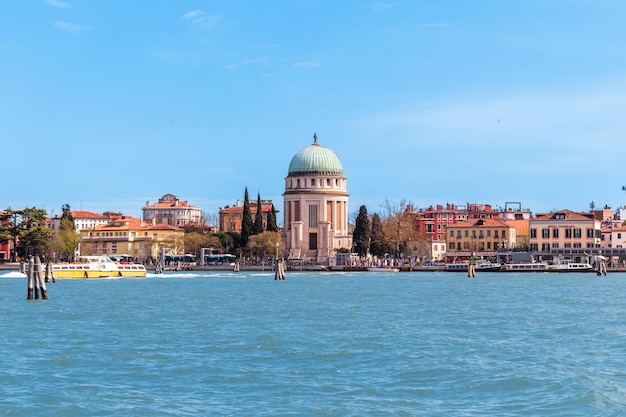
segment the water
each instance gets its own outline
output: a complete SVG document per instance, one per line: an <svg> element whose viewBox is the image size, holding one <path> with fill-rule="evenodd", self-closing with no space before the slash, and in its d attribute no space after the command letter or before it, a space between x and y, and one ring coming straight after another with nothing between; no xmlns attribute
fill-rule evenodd
<svg viewBox="0 0 626 417"><path fill-rule="evenodd" d="M274 281L272 273L192 273L135 279L89 280L64 280L48 284L49 300L26 301L26 279L7 278L18 273L0 273L0 416L496 416L619 416L626 410L626 274L518 274L479 273L477 280L460 273L289 273L286 281Z"/></svg>

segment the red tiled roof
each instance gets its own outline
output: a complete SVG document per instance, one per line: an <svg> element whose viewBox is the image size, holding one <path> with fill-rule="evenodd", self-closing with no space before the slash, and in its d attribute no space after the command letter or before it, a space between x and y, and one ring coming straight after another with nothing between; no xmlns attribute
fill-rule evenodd
<svg viewBox="0 0 626 417"><path fill-rule="evenodd" d="M86 211L74 210L76 211L72 211L72 216L76 219L108 219L108 217L99 214Z"/></svg>
<svg viewBox="0 0 626 417"><path fill-rule="evenodd" d="M554 212L546 213L538 213L535 219L531 219L530 222L541 221L551 221L555 220L574 221L588 221L596 219L592 213L584 213L574 212L570 210L565 209ZM565 219L556 219L556 215L564 215Z"/></svg>
<svg viewBox="0 0 626 417"><path fill-rule="evenodd" d="M220 212L240 213L243 212L243 205L241 206L234 206L221 209ZM262 203L261 205L262 211L263 213L267 213L271 211L272 205L272 203ZM257 207L256 203L250 203L250 208L252 213L256 213ZM276 210L274 211L278 212L280 211Z"/></svg>

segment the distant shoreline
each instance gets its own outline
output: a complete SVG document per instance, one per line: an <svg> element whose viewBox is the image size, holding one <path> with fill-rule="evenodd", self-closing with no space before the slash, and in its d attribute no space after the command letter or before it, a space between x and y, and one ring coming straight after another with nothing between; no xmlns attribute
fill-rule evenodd
<svg viewBox="0 0 626 417"><path fill-rule="evenodd" d="M308 265L310 266L295 267L287 270L290 272L367 272L366 268L355 268L336 266L328 268L324 268L318 265ZM188 269L177 271L172 269L167 272L191 272L214 271L233 271L233 266L200 266L194 265ZM240 272L250 271L257 272L269 272L273 271L272 265L240 265ZM443 271L444 266L415 266L410 270L406 268L400 272L434 272ZM20 271L20 263L12 263L0 263L0 271ZM607 272L626 272L626 267L621 266L619 267L611 267L607 268ZM154 265L145 266L150 273L154 273ZM448 272L447 274L455 275L455 272Z"/></svg>

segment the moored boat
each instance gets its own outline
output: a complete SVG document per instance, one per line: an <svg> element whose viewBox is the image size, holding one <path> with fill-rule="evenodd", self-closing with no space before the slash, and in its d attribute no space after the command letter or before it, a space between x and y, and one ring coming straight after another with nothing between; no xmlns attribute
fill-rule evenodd
<svg viewBox="0 0 626 417"><path fill-rule="evenodd" d="M575 262L563 261L553 265L549 265L549 271L552 272L594 272L594 268L591 264L582 262Z"/></svg>
<svg viewBox="0 0 626 417"><path fill-rule="evenodd" d="M144 265L131 263L120 264L113 262L108 256L79 256L77 262L73 263L55 263L51 265L54 277L59 279L70 278L94 278L117 277L146 277L147 273Z"/></svg>
<svg viewBox="0 0 626 417"><path fill-rule="evenodd" d="M510 263L502 265L500 271L503 272L548 272L549 265L544 262L532 262L528 263Z"/></svg>
<svg viewBox="0 0 626 417"><path fill-rule="evenodd" d="M496 263L486 260L478 260L475 264L475 271L481 271L485 272L494 271L500 271L502 266L500 263ZM453 263L444 265L444 271L449 272L468 272L469 267L470 263Z"/></svg>
<svg viewBox="0 0 626 417"><path fill-rule="evenodd" d="M561 261L555 264L544 262L516 263L504 264L501 269L502 272L557 272L561 273L570 272L593 272L594 270L592 264L581 262L577 262Z"/></svg>

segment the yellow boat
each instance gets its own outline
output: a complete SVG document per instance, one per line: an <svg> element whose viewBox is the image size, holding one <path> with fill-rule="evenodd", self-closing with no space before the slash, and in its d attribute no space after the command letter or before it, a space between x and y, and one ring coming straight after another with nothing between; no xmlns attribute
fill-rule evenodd
<svg viewBox="0 0 626 417"><path fill-rule="evenodd" d="M147 272L143 264L120 264L113 262L108 256L80 256L77 263L58 263L52 264L52 270L55 278L63 279L66 278L93 278L116 277L146 277Z"/></svg>

